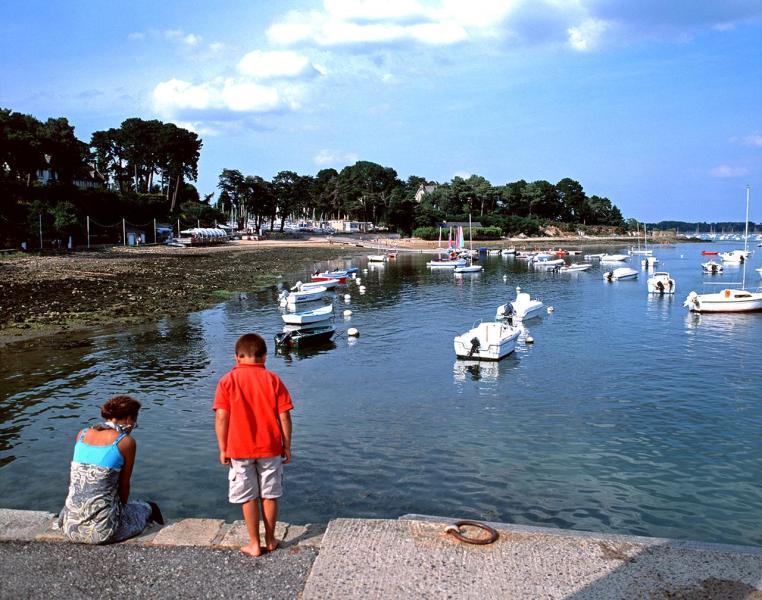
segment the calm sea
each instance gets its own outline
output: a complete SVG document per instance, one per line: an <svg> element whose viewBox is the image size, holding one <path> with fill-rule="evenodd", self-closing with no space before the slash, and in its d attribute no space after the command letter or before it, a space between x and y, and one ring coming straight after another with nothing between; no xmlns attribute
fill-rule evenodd
<svg viewBox="0 0 762 600"><path fill-rule="evenodd" d="M425 255L405 255L380 267L355 259L367 292L361 295L356 284L332 297L337 311L335 342L319 351L278 355L271 349L267 366L281 376L294 398L294 461L287 469L280 519L292 522L324 522L336 517L395 517L410 512L575 529L762 545L762 410L760 361L762 315L692 315L681 305L689 290L703 291L702 281L740 281L739 267L712 278L701 275L701 244L656 250L661 266L677 279L676 297L648 297L644 270L636 281L603 282L601 267L574 275L530 271L520 260L483 256L484 273L463 276L427 269ZM74 434L97 417L99 404L115 393L131 393L143 401L132 496L156 500L169 517L200 516L240 519L239 510L227 502L225 468L218 464L211 403L217 380L233 365L233 342L242 332L260 331L270 343L282 326L276 288L156 325L73 341L52 352L0 352L0 492L2 506L57 511L65 498ZM527 323L515 354L495 365L456 361L451 340L481 319L492 320L498 305L514 297L517 285L555 310ZM747 278L752 285L759 284L760 257L751 258ZM308 274L283 274L287 285ZM359 328L360 338L347 338L348 327ZM639 257L629 262L640 270Z"/></svg>

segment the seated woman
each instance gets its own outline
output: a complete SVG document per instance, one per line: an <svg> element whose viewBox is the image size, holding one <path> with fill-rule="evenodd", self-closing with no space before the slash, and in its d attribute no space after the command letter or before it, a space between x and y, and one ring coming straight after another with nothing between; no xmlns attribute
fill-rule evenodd
<svg viewBox="0 0 762 600"><path fill-rule="evenodd" d="M69 493L59 519L65 537L72 541L91 544L101 544L121 541L137 535L152 521L163 524L163 519L156 504L140 501L129 502L130 482L136 451L136 443L129 433L137 426L137 419L141 404L130 396L118 395L105 402L101 408L103 423L82 430L77 434L71 466Z"/></svg>

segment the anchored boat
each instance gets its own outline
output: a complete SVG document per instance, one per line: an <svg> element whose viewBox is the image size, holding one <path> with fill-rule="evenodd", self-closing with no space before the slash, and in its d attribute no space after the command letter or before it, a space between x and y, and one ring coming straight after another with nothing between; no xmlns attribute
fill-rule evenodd
<svg viewBox="0 0 762 600"><path fill-rule="evenodd" d="M454 338L454 347L456 355L460 358L475 360L500 360L515 350L515 345L520 333L519 329L502 322L483 322L464 333Z"/></svg>

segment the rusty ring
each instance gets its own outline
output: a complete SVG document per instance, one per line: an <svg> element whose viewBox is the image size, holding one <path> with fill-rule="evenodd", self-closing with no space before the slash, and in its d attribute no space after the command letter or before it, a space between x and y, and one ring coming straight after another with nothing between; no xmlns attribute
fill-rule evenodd
<svg viewBox="0 0 762 600"><path fill-rule="evenodd" d="M452 534L457 539L465 543L481 545L491 544L497 540L499 536L498 532L494 529L482 523L474 521L465 520L456 522L454 525L458 530L454 530L450 527L445 531ZM485 539L471 538L465 536L458 531L463 526L470 526L485 530L490 534L490 537Z"/></svg>

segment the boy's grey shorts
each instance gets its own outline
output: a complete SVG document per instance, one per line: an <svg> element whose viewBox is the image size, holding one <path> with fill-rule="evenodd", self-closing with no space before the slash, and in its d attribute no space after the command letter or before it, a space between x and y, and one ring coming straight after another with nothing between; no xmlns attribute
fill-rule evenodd
<svg viewBox="0 0 762 600"><path fill-rule="evenodd" d="M282 485L283 469L281 456L252 459L232 459L229 471L229 503L241 504L260 497L266 499L274 499L282 496Z"/></svg>

